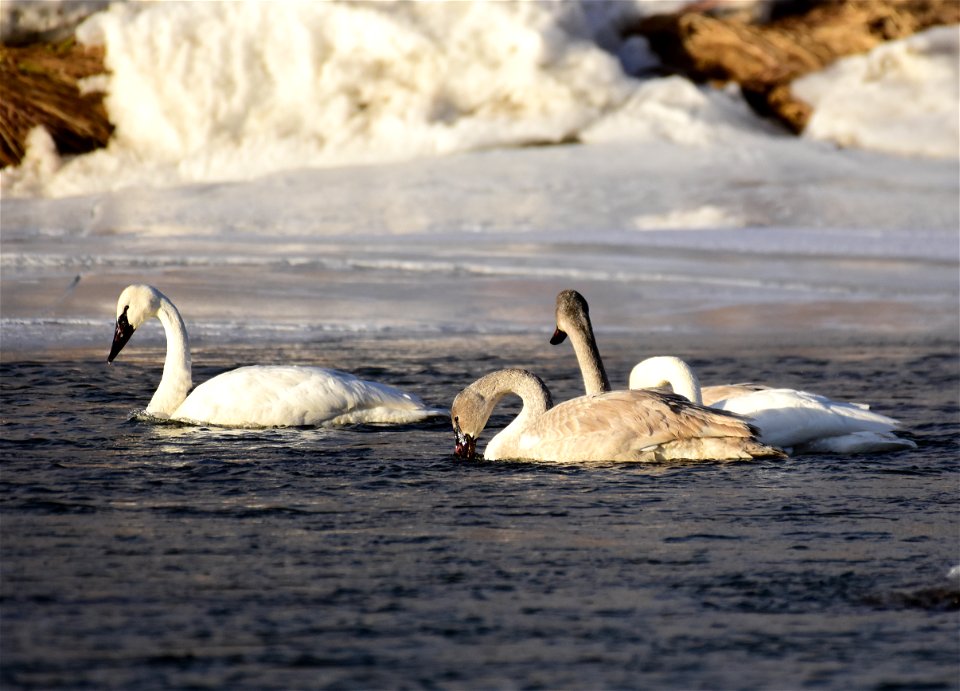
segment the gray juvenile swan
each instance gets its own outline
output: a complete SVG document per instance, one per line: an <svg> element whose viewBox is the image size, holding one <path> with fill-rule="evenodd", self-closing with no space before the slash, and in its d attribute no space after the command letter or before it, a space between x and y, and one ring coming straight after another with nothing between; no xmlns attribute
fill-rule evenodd
<svg viewBox="0 0 960 691"><path fill-rule="evenodd" d="M483 455L486 460L521 460L567 462L604 461L658 462L674 460L734 460L758 458L785 458L783 451L758 443L754 429L740 416L698 406L677 395L626 390L579 397L554 406L548 389L536 375L522 369L504 369L481 377L458 394L451 407L451 418L456 436L455 454L460 458L475 457L477 440L495 407L505 395L514 394L522 398L523 408L515 419L489 442Z"/></svg>
<svg viewBox="0 0 960 691"><path fill-rule="evenodd" d="M586 395L611 391L611 386L600 356L589 315L589 307L583 296L574 290L564 290L557 295L555 312L556 316L556 328L550 342L553 346L562 343L568 336L575 352L584 382Z"/></svg>
<svg viewBox="0 0 960 691"><path fill-rule="evenodd" d="M186 328L178 311L171 301L157 289L148 285L131 285L124 289L118 301L116 328L108 362L112 362L136 330L149 319L157 317L163 325L167 341L166 356L161 381L146 410L150 415L195 423L237 427L312 426L320 424L387 423L408 423L445 415L447 411L428 408L416 397L386 385L362 380L348 373L315 367L295 366L246 366L220 374L198 386L192 391L191 359Z"/></svg>
<svg viewBox="0 0 960 691"><path fill-rule="evenodd" d="M814 393L784 388L772 388L756 384L739 384L702 387L692 369L680 359L662 356L648 359L635 366L630 375L629 389L665 388L695 403L744 415L760 429L760 442L789 450L793 453L874 453L916 448L916 443L893 434L899 425L897 420L871 412L866 404L839 402ZM576 290L564 290L558 294L556 302L556 329L550 343L559 344L568 334L575 351L587 394L609 392L610 386L595 340L586 300Z"/></svg>
<svg viewBox="0 0 960 691"><path fill-rule="evenodd" d="M600 356L589 315L589 308L586 299L575 290L564 290L557 295L555 312L556 328L549 343L556 345L563 342L568 336L575 352L584 382L585 393L589 394L605 392L612 389ZM709 386L701 388L702 401L706 405L710 405L714 402L768 388L757 384L733 384L731 385Z"/></svg>

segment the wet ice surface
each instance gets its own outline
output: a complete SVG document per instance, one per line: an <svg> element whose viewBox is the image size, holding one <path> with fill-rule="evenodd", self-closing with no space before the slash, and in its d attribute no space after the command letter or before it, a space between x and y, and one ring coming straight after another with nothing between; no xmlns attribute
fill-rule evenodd
<svg viewBox="0 0 960 691"><path fill-rule="evenodd" d="M115 366L103 364L106 348L54 351L3 363L0 496L3 687L104 688L212 686L238 688L344 687L579 688L696 687L955 688L958 581L947 573L960 562L957 546L957 346L951 340L868 344L856 338L775 345L694 337L601 334L601 345L612 379L624 381L634 361L667 347L692 361L705 383L759 379L873 404L874 409L901 418L918 450L879 456L806 456L779 462L686 465L463 463L452 458L453 434L447 421L397 428L225 430L150 424L129 417L148 400L159 375L162 350L133 341ZM444 405L475 376L506 365L537 370L561 401L580 392L573 352L534 335L324 335L278 348L202 345L194 353L197 382L235 365L274 360L339 367L416 392L429 402ZM497 411L480 447L517 409L509 403Z"/></svg>
<svg viewBox="0 0 960 691"><path fill-rule="evenodd" d="M117 296L128 282L155 282L182 310L192 335L222 342L283 342L313 337L318 331L498 332L551 328L553 298L560 289L577 287L600 311L605 328L643 332L663 330L770 334L813 329L859 333L957 333L958 187L955 162L900 159L856 152L840 152L794 140L770 138L756 148L623 144L498 151L372 167L288 172L250 182L132 190L57 200L4 200L0 287L5 349L31 349L42 343L93 345L114 316Z"/></svg>

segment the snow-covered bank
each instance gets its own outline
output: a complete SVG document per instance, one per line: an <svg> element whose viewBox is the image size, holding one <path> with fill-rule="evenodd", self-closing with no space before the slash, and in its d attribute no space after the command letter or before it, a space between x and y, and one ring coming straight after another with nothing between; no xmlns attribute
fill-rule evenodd
<svg viewBox="0 0 960 691"><path fill-rule="evenodd" d="M957 334L960 198L957 159L891 156L783 134L751 113L735 91L700 88L681 78L634 81L596 41L605 14L577 3L163 3L118 4L86 21L81 36L107 44L113 73L105 82L118 133L107 149L61 162L38 134L33 155L19 170L4 172L0 305L3 352L98 342L112 331L116 297L129 282L153 282L177 301L197 338L268 345L338 331L445 333L549 330L556 291L574 286L598 306L598 328L771 338L774 334L951 335ZM927 84L929 58L938 64L956 53L957 43L933 33L887 50L905 61L910 83ZM526 147L571 139L577 144Z"/></svg>
<svg viewBox="0 0 960 691"><path fill-rule="evenodd" d="M794 93L812 105L814 114L804 133L807 137L835 142L842 146L869 149L897 154L948 157L960 157L960 78L957 73L960 62L960 26L935 28L905 40L883 45L865 55L846 58L823 71L797 80L793 85Z"/></svg>
<svg viewBox="0 0 960 691"><path fill-rule="evenodd" d="M81 41L106 45L109 76L90 78L88 88L107 90L107 107L116 132L108 148L62 162L39 135L21 169L3 172L5 195L55 197L134 187L252 179L282 170L385 162L473 150L572 141L675 141L697 146L755 147L783 135L750 112L736 93L699 89L678 79L643 81L627 77L615 56L598 45L624 14L669 9L670 5L642 3L504 3L167 2L161 3L117 3L88 19L77 32ZM840 61L835 69L808 80L803 88L820 107L810 137L900 153L956 157L958 49L955 26L884 46L871 56ZM847 102L862 102L861 94L894 94L894 99L872 100L869 112L855 112L829 96L830 84L839 84ZM636 59L643 46L621 47L621 59Z"/></svg>

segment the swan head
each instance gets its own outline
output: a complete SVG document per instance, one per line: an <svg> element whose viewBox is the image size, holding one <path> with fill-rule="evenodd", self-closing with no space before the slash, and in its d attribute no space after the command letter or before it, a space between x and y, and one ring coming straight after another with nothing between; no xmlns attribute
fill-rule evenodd
<svg viewBox="0 0 960 691"><path fill-rule="evenodd" d="M551 344L556 345L562 343L569 332L592 332L592 327L589 318L589 309L586 301L580 293L574 290L563 290L556 297L556 329L550 341Z"/></svg>
<svg viewBox="0 0 960 691"><path fill-rule="evenodd" d="M467 388L458 394L451 407L451 419L456 437L455 452L456 457L467 460L475 458L477 439L484 428L490 413L490 407L486 402L485 397L471 389Z"/></svg>
<svg viewBox="0 0 960 691"><path fill-rule="evenodd" d="M468 387L458 394L451 405L451 419L456 436L455 455L459 458L469 460L475 458L477 439L485 427L495 403L472 387Z"/></svg>
<svg viewBox="0 0 960 691"><path fill-rule="evenodd" d="M155 288L149 285L135 284L129 286L122 291L117 304L117 318L115 332L110 352L107 361L112 362L129 340L135 330L148 320L157 315L160 308L163 295Z"/></svg>
<svg viewBox="0 0 960 691"><path fill-rule="evenodd" d="M528 371L520 369L505 369L486 374L461 391L455 398L450 409L451 419L456 436L455 454L458 458L471 459L475 457L477 440L484 429L495 407L502 398L509 394L520 396L524 404L520 414L511 425L515 425L526 416L541 414L553 406L549 391L540 378ZM496 436L491 443L496 442Z"/></svg>

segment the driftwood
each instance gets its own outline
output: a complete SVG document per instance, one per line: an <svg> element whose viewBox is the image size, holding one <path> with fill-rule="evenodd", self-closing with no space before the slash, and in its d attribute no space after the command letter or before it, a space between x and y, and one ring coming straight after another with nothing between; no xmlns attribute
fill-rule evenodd
<svg viewBox="0 0 960 691"><path fill-rule="evenodd" d="M39 44L26 47L0 46L0 167L19 164L25 154L25 141L30 130L40 124L50 132L60 154L84 153L106 145L113 130L103 103L103 93L81 94L77 86L79 79L104 72L102 47L83 47L71 39L56 45Z"/></svg>
<svg viewBox="0 0 960 691"><path fill-rule="evenodd" d="M830 0L825 2L804 2L801 14L777 18L765 23L754 22L736 15L713 16L702 8L711 4L702 3L675 14L649 16L623 28L623 36L640 35L646 38L668 71L685 75L696 81L718 83L737 82L747 101L759 114L776 117L793 132L801 133L811 113L810 106L790 94L789 83L800 76L821 69L841 57L868 51L885 41L903 38L933 26L960 22L960 2L956 0Z"/></svg>

